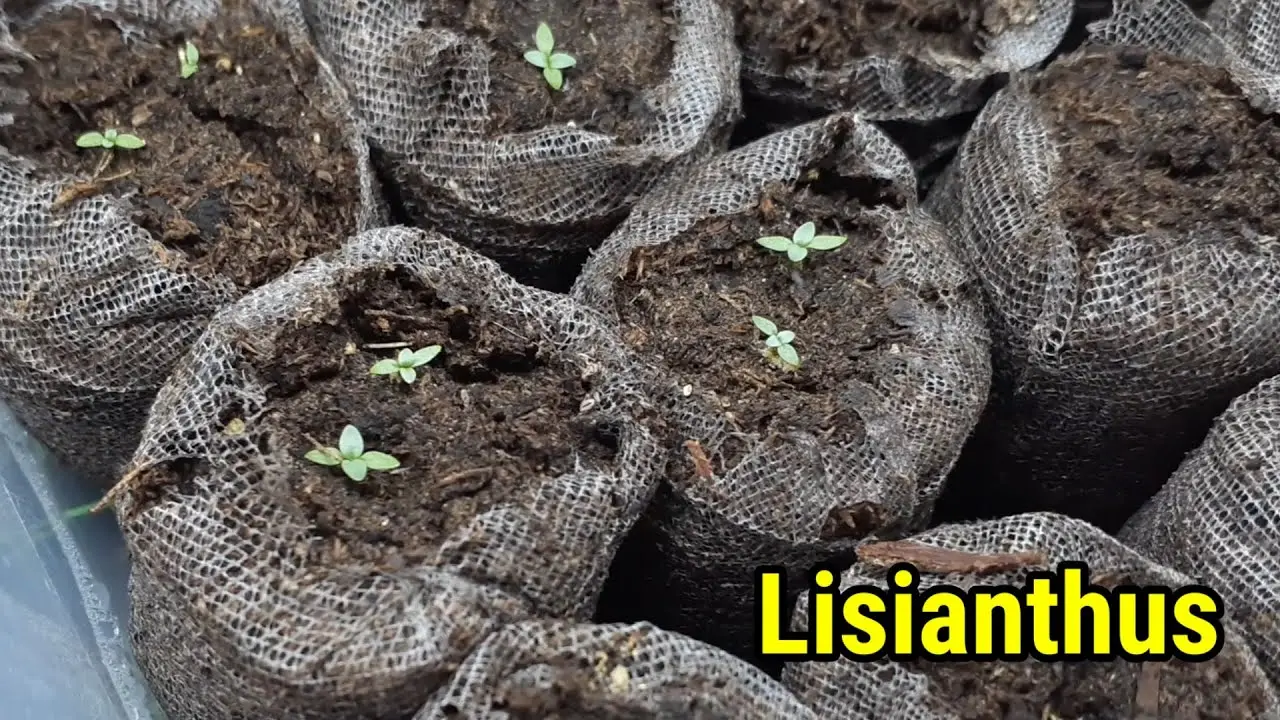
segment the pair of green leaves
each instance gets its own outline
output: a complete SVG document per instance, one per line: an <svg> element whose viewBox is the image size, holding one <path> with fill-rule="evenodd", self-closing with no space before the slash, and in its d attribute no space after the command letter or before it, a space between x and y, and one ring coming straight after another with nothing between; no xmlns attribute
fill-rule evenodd
<svg viewBox="0 0 1280 720"><path fill-rule="evenodd" d="M129 150L142 148L146 144L144 140L132 134L122 133L115 129L108 129L101 132L90 132L77 137L76 146L83 148L100 148L109 150L116 148Z"/></svg>
<svg viewBox="0 0 1280 720"><path fill-rule="evenodd" d="M545 80L553 90L560 90L563 86L563 70L576 66L576 60L569 54L554 51L555 45L553 34L549 26L545 22L539 24L534 37L536 49L527 51L524 56L527 62L541 69Z"/></svg>
<svg viewBox="0 0 1280 720"><path fill-rule="evenodd" d="M325 466L340 466L341 470L354 482L363 482L370 470L379 471L391 470L400 467L400 462L390 454L374 451L365 451L363 439L358 429L351 425L346 425L341 433L337 448L329 447L317 448L307 452L305 458L314 463Z"/></svg>
<svg viewBox="0 0 1280 720"><path fill-rule="evenodd" d="M768 236L757 239L757 243L772 251L785 253L790 261L794 263L802 262L808 255L811 250L832 250L844 244L847 240L846 236L816 235L816 225L810 221L798 227L790 238L782 236Z"/></svg>
<svg viewBox="0 0 1280 720"><path fill-rule="evenodd" d="M800 357L792 344L796 338L795 333L789 330L780 330L774 322L766 318L753 315L752 322L765 336L766 354L776 355L777 359L787 368L798 369L800 365Z"/></svg>
<svg viewBox="0 0 1280 720"><path fill-rule="evenodd" d="M200 55L198 49L188 40L183 48L178 49L178 55L180 62L180 74L183 79L189 78L198 71Z"/></svg>
<svg viewBox="0 0 1280 720"><path fill-rule="evenodd" d="M413 351L406 349L401 350L396 358L380 360L371 367L370 375L397 376L406 384L412 384L417 378L417 368L430 362L443 350L441 345L434 345Z"/></svg>

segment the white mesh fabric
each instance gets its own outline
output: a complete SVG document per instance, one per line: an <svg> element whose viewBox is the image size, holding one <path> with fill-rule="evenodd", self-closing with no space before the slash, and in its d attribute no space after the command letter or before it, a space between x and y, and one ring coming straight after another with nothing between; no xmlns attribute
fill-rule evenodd
<svg viewBox="0 0 1280 720"><path fill-rule="evenodd" d="M984 555L1029 552L1041 553L1046 566L975 576L921 572L920 590L944 584L961 588L1002 585L1022 586L1027 570L1050 570L1063 561L1087 562L1093 579L1105 573L1132 576L1138 584L1176 586L1191 584L1193 579L1157 564L1085 522L1050 513L1032 513L966 525L940 526L910 538L924 545ZM919 671L892 661L854 662L842 659L833 662L791 663L784 669L781 681L819 716L854 720L959 720L960 715L931 689L929 678ZM1247 673L1236 681L1254 683L1265 692L1269 713L1259 717L1274 718L1280 711L1280 700L1242 637L1229 625L1221 656L1239 657ZM842 589L857 585L885 586L886 568L860 561L841 576L838 586ZM1118 698L1135 696L1139 664L1116 661L1107 681ZM808 597L803 595L792 616L792 628L800 630L808 627ZM1176 717L1177 708L1161 708L1160 717Z"/></svg>
<svg viewBox="0 0 1280 720"><path fill-rule="evenodd" d="M509 624L487 638L459 668L452 679L414 719L439 720L461 717L476 720L534 719L548 717L569 720L817 720L817 716L777 682L753 666L718 649L646 623L597 625L549 621L531 621ZM553 713L535 711L537 699L544 702L558 696L572 698ZM513 703L530 708L524 712L508 709Z"/></svg>
<svg viewBox="0 0 1280 720"><path fill-rule="evenodd" d="M1060 43L1070 23L1074 5L1072 0L1012 0L994 3L1016 20L986 40L986 50L978 60L949 55L935 48L927 57L915 57L904 51L901 55L865 57L838 68L819 67L814 63L792 65L779 75L770 59L747 53L742 60L744 79L753 91L765 97L833 111L854 111L871 120L903 120L926 121L974 109L981 105L980 87L985 79L1000 73L1012 72L1032 67L1047 58Z"/></svg>
<svg viewBox="0 0 1280 720"><path fill-rule="evenodd" d="M688 627L719 629L743 626L750 609L743 604L735 609L743 617L720 617L724 598L749 598L753 569L777 562L798 570L849 547L851 542L821 542L818 535L831 510L867 500L880 506L886 526L912 528L924 521L986 399L990 377L988 342L978 299L965 284L969 277L950 251L941 227L915 208L900 212L879 208L871 211L889 242L877 278L897 295L894 312L910 332L869 363L870 383L850 378L844 398L867 426L865 443L839 448L806 435L772 448L759 436L744 439L751 447L739 464L709 479L679 476L651 514L657 521L661 549L675 577L670 583L688 596L667 611L683 615ZM815 161L832 154L838 175L887 179L915 196L915 180L907 157L880 130L850 114L840 114L770 136L712 160L646 196L586 264L573 292L591 307L613 314L615 285L635 249L670 242L702 219L754 210L767 183L796 181ZM729 431L725 418L700 401L701 389L687 397L677 390L690 381L661 370L660 385L669 418L689 438L697 438L713 458ZM925 288L934 288L942 299L932 305L920 297Z"/></svg>
<svg viewBox="0 0 1280 720"><path fill-rule="evenodd" d="M489 135L489 50L484 41L444 28L420 28L424 6L409 0L302 0L301 6L316 43L348 89L365 135L386 163L387 171L414 221L463 239L468 245L496 258L546 259L568 251L581 251L600 239L602 223L614 221L665 171L679 169L721 147L740 111L739 62L729 18L716 0L672 0L671 7L677 20L671 68L664 84L645 93L643 104L652 115L644 137L634 145L622 145L616 138L569 125L548 126L537 131L493 137Z"/></svg>
<svg viewBox="0 0 1280 720"><path fill-rule="evenodd" d="M1218 420L1202 445L1188 456L1176 473L1154 498L1126 524L1119 537L1135 549L1220 591L1232 616L1273 681L1280 683L1280 524L1280 440L1275 429L1280 421L1280 377L1266 380L1231 404Z"/></svg>
<svg viewBox="0 0 1280 720"><path fill-rule="evenodd" d="M437 235L401 228L369 231L352 239L342 250L311 260L219 312L158 394L130 469L141 470L179 459L195 462L190 483L147 490L160 498L141 502L136 492L121 499L119 515L135 561L133 586L135 647L142 666L172 720L246 717L333 719L406 715L418 708L458 661L502 622L525 616L584 617L590 614L617 542L649 501L655 485L656 448L646 432L617 414L634 392L617 364L623 355L595 315L566 298L516 284L489 261ZM462 304L499 322L536 328L535 341L556 361L602 377L583 406L623 425L615 474L577 469L491 509L445 540L432 564L396 572L335 568L318 580L298 553L310 530L282 486L288 470L264 410L264 387L242 361L246 337L257 351L270 353L279 333L310 312L335 305L359 271L396 266L408 269L451 304ZM221 432L219 414L233 404L242 409L247 431L234 437Z"/></svg>
<svg viewBox="0 0 1280 720"><path fill-rule="evenodd" d="M1052 202L1052 189L1063 180L1049 122L1019 77L987 103L951 165L930 194L926 207L949 226L965 263L981 281L990 310L996 377L988 424L1011 460L998 471L1015 483L1032 483L1106 501L1115 492L1099 478L1118 483L1142 482L1154 457L1162 461L1180 439L1169 429L1150 430L1179 413L1222 402L1248 384L1280 370L1280 260L1263 237L1254 253L1239 250L1243 234L1199 232L1177 238L1143 235L1117 238L1088 262L1080 254ZM1176 0L1120 1L1115 18L1093 28L1102 41L1145 42L1238 72L1243 49L1227 52L1229 35L1216 35ZM1252 2L1260 19L1280 7L1276 0ZM1225 14L1232 3L1220 3L1214 10ZM1238 304L1234 297L1256 298L1251 304Z"/></svg>
<svg viewBox="0 0 1280 720"><path fill-rule="evenodd" d="M214 310L235 298L236 291L230 282L204 280L178 267L179 251L163 248L146 231L130 222L130 199L101 194L55 210L52 202L67 185L82 178L44 178L29 159L16 157L0 148L0 250L5 262L0 274L0 294L6 310L0 314L0 391L30 429L80 472L100 481L112 480L133 450L147 408L175 360L191 345ZM173 3L58 0L40 7L34 22L45 13L72 7L86 7L117 18L127 35L139 43L151 41L136 24L139 20L165 28L198 22L217 12L218 5L203 0ZM367 149L347 120L347 140L361 173L360 230L382 224L385 211L375 189ZM19 61L23 52L13 44L6 18L0 13L6 41L0 43L0 67ZM329 110L350 117L341 93L332 95ZM20 101L11 90L0 89L0 100ZM327 89L339 89L326 74Z"/></svg>

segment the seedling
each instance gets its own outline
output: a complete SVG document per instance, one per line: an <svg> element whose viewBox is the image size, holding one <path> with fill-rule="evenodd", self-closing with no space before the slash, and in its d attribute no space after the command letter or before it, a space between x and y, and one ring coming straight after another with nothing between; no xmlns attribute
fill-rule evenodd
<svg viewBox="0 0 1280 720"><path fill-rule="evenodd" d="M439 345L432 345L413 352L406 348L401 350L396 358L380 360L371 367L370 374L377 375L391 376L393 380L398 376L405 384L412 384L417 378L417 368L428 363L438 355L443 348Z"/></svg>
<svg viewBox="0 0 1280 720"><path fill-rule="evenodd" d="M561 90L563 83L563 70L571 68L577 64L575 58L568 54L554 51L555 44L552 29L544 22L539 24L534 37L536 49L527 51L524 55L526 61L542 70L543 77L553 90Z"/></svg>
<svg viewBox="0 0 1280 720"><path fill-rule="evenodd" d="M178 49L178 55L180 62L180 74L183 79L189 78L198 71L200 55L198 49L188 40L183 48Z"/></svg>
<svg viewBox="0 0 1280 720"><path fill-rule="evenodd" d="M811 250L832 250L844 244L847 240L846 236L817 235L814 223L810 221L803 224L796 229L790 238L782 236L768 236L757 239L757 243L772 251L785 253L790 261L794 263L800 263L806 258Z"/></svg>
<svg viewBox="0 0 1280 720"><path fill-rule="evenodd" d="M753 315L752 322L766 337L764 354L773 362L780 365L783 369L798 370L800 366L800 358L792 344L795 339L795 333L789 330L780 331L774 322L766 318Z"/></svg>
<svg viewBox="0 0 1280 720"><path fill-rule="evenodd" d="M119 132L115 129L107 129L101 132L89 132L77 137L76 146L83 148L99 148L110 150L118 148L128 150L138 149L145 146L145 141L135 135Z"/></svg>
<svg viewBox="0 0 1280 720"><path fill-rule="evenodd" d="M385 453L374 451L365 451L362 437L358 429L351 425L346 425L341 433L337 448L329 447L318 447L305 453L305 458L314 463L326 466L340 466L341 470L354 482L363 482L369 470L382 471L396 469L401 463L394 457Z"/></svg>

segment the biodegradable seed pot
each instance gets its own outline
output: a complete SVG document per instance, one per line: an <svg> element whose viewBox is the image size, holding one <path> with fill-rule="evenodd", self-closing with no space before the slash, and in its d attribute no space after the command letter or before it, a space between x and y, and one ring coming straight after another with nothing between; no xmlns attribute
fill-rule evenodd
<svg viewBox="0 0 1280 720"><path fill-rule="evenodd" d="M949 517L980 517L1045 509L1077 515L1113 531L1160 487L1231 399L1280 369L1280 328L1274 308L1280 305L1280 263L1270 239L1280 234L1280 130L1271 117L1254 108L1227 70L1137 47L1099 45L1064 58L995 99L979 121L950 180L953 200L938 199L939 212L951 216L966 259L983 279L995 312L999 380L991 404L950 485Z"/></svg>
<svg viewBox="0 0 1280 720"><path fill-rule="evenodd" d="M81 9L63 10L15 33L15 41L36 58L11 85L26 91L32 101L16 110L13 125L0 129L0 145L34 162L44 177L76 179L53 204L62 208L98 194L130 195L134 220L167 249L181 251L198 271L230 278L242 291L256 287L305 259L338 246L356 231L361 196L356 164L341 123L330 114L311 54L293 50L247 3L233 0L211 21L191 33L153 29L146 39L128 43L116 23ZM87 133L124 133L146 143L141 147L76 144ZM183 78L187 42L197 49L196 71Z"/></svg>
<svg viewBox="0 0 1280 720"><path fill-rule="evenodd" d="M573 293L615 320L618 334L633 354L651 364L657 428L668 452L665 485L619 556L602 608L606 620L648 619L748 657L755 640L752 578L760 566L784 566L790 575L788 602L812 563L846 558L861 537L903 533L925 521L945 475L979 414L990 381L987 341L976 290L950 250L940 226L916 207L916 185L908 158L881 130L851 114L839 114L772 135L709 161L640 204L587 265Z"/></svg>
<svg viewBox="0 0 1280 720"><path fill-rule="evenodd" d="M751 99L765 102L764 109L817 111L856 110L876 119L921 121L940 118L980 106L983 81L992 75L1033 66L1051 53L1069 26L1073 4L1068 0L735 0L729 4L735 16L739 44L743 51L746 88Z"/></svg>
<svg viewBox="0 0 1280 720"><path fill-rule="evenodd" d="M722 148L740 111L739 60L730 19L717 0L553 1L534 5L504 0L372 0L353 8L342 0L317 0L306 9L316 42L348 87L394 209L411 223L445 232L496 260L521 281L563 292L590 250L599 244L639 198L662 177ZM536 38L544 25L542 46Z"/></svg>

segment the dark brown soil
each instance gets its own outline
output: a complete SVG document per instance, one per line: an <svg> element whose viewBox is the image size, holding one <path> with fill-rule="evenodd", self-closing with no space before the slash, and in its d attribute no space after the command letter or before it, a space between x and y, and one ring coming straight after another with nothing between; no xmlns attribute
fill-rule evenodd
<svg viewBox="0 0 1280 720"><path fill-rule="evenodd" d="M64 12L16 35L18 42L38 59L15 82L31 94L33 102L17 110L13 127L0 128L0 142L13 152L34 159L44 172L86 180L95 174L106 150L76 148L76 138L86 132L114 128L140 136L148 143L143 149L114 151L109 165L99 171L97 184L81 186L77 195L135 192L136 221L168 247L188 252L198 272L220 272L245 290L263 284L302 260L338 246L355 230L359 196L355 164L337 123L319 112L323 94L312 56L295 53L249 8L230 1L224 13L204 30L186 37L158 32L148 37L157 44L126 44L116 26L78 11ZM202 55L199 72L187 79L180 78L177 51L189 38Z"/></svg>
<svg viewBox="0 0 1280 720"><path fill-rule="evenodd" d="M766 59L779 74L792 65L811 65L816 69L830 72L858 59L879 55L910 56L927 63L937 54L976 59L985 51L985 37L1000 32L1010 24L1010 14L1026 11L1024 0L733 0L740 43L749 56Z"/></svg>
<svg viewBox="0 0 1280 720"><path fill-rule="evenodd" d="M791 188L781 185L770 187L754 211L704 220L671 242L635 251L617 290L617 306L625 342L638 352L660 356L679 381L715 394L728 418L738 430L772 436L794 431L807 431L835 442L856 442L865 431L857 415L842 409L838 396L848 378L870 381L862 357L903 335L886 310L890 300L874 281L884 242L876 221L859 213L861 200L821 178ZM755 240L766 235L791 236L796 226L812 220L819 234L846 235L849 241L833 251L812 252L797 274L785 257L759 246ZM794 330L802 368L797 372L785 372L763 356L764 337L751 321L752 315L768 317L782 330ZM868 205L894 201L871 190L858 189L869 197ZM735 463L731 450L724 466Z"/></svg>
<svg viewBox="0 0 1280 720"><path fill-rule="evenodd" d="M635 143L652 124L653 112L643 104L641 94L667 80L677 26L665 0L554 0L533 4L520 0L419 0L426 3L431 24L462 31L486 41L492 53L489 90L490 134L497 135L535 130L551 125L570 123ZM560 92L550 89L540 70L524 59L524 52L535 48L533 36L540 22L546 22L554 32L555 50L575 57L577 66L564 71L564 84Z"/></svg>
<svg viewBox="0 0 1280 720"><path fill-rule="evenodd" d="M294 496L314 524L313 560L323 565L359 563L394 569L430 560L442 538L500 500L509 500L544 480L572 470L576 450L585 464L607 469L615 453L606 437L577 421L579 405L587 389L577 372L550 363L537 347L517 338L513 332L534 333L506 320L497 324L460 306L447 306L414 279L378 272L358 277L339 310L287 331L279 342L280 354L259 364L260 376L273 385L268 398L275 443L296 460L291 481ZM348 422L361 430L366 449L387 452L402 462L400 470L370 473L363 483L352 482L340 470L316 465L302 458L317 442L333 447ZM444 348L411 385L368 374L375 361L396 355L397 349L364 349L366 343L408 342L414 349L438 343Z"/></svg>
<svg viewBox="0 0 1280 720"><path fill-rule="evenodd" d="M1251 108L1226 71L1138 49L1089 48L1055 63L1037 77L1031 87L1061 153L1060 182L1053 197L1074 237L1083 251L1107 246L1111 238L1142 233L1168 233L1181 237L1193 231L1220 231L1236 236L1280 234L1280 194L1276 190L1276 178L1280 176L1280 126Z"/></svg>

